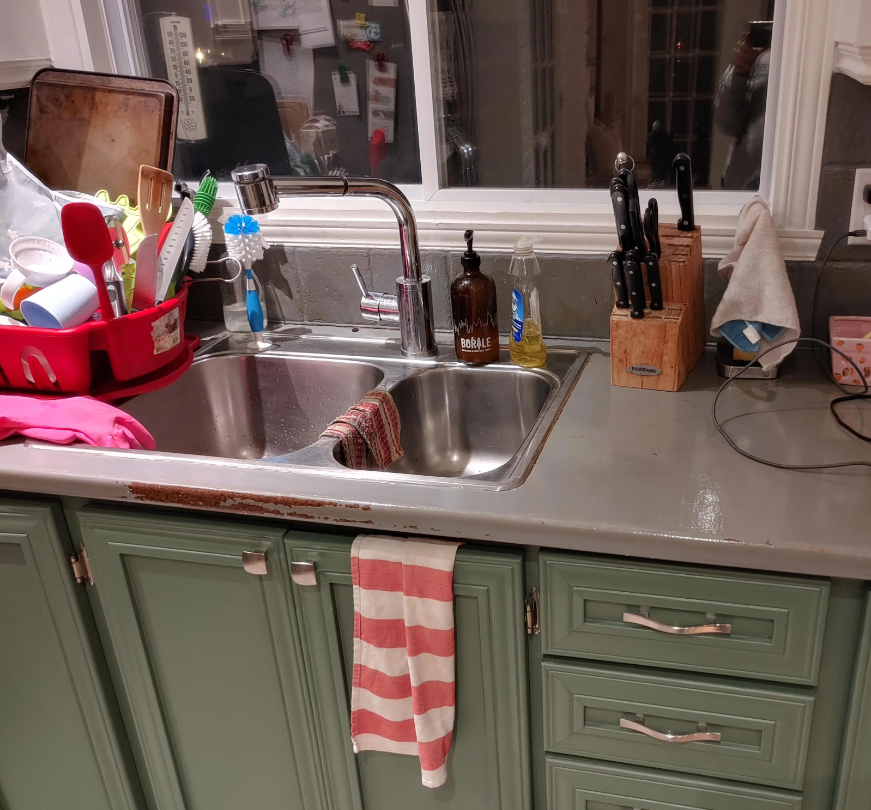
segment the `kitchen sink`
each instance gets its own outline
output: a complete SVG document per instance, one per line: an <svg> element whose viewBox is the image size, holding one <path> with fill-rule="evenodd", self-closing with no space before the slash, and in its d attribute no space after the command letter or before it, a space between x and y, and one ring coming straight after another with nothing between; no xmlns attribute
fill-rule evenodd
<svg viewBox="0 0 871 810"><path fill-rule="evenodd" d="M300 450L314 443L329 424L383 380L385 372L369 363L322 358L316 359L259 354L207 357L196 363L175 383L158 391L137 397L122 407L150 430L160 451L236 459L259 459Z"/></svg>
<svg viewBox="0 0 871 810"><path fill-rule="evenodd" d="M559 380L545 373L528 371L506 366L489 366L480 368L452 367L424 371L401 380L390 390L400 413L404 456L389 467L389 472L450 478L476 476L500 468L511 460L532 430L551 392L559 387Z"/></svg>
<svg viewBox="0 0 871 810"><path fill-rule="evenodd" d="M547 369L522 369L511 364L505 351L499 363L481 367L466 367L456 361L451 346L440 345L437 359L411 360L400 357L395 341L380 330L290 327L268 335L274 346L259 354L247 347L251 337L222 335L206 343L185 375L166 388L133 398L121 406L150 430L158 445L155 454L216 458L242 463L277 464L320 475L498 489L514 487L523 482L586 361L587 351L566 345L549 346ZM340 441L319 437L326 427L369 391L379 387L390 391L399 409L404 456L385 471L359 471L345 468Z"/></svg>

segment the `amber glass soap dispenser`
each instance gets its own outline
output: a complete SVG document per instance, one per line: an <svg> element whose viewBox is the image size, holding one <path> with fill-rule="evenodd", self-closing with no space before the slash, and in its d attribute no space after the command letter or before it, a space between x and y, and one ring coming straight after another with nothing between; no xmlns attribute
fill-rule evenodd
<svg viewBox="0 0 871 810"><path fill-rule="evenodd" d="M474 366L499 360L499 342L496 289L495 283L491 277L480 271L481 258L473 249L473 230L467 230L463 235L468 247L461 260L464 271L451 285L451 297L456 353L460 361Z"/></svg>

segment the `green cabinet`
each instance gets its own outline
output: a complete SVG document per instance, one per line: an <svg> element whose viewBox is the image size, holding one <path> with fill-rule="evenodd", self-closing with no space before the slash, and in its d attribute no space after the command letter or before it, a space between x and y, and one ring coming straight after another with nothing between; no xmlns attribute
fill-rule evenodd
<svg viewBox="0 0 871 810"><path fill-rule="evenodd" d="M289 579L280 558L284 528L248 522L189 518L100 508L84 508L73 515L90 557L95 586L89 589L116 680L126 721L152 810L223 810L289 808L324 809L323 781L295 625L288 608ZM246 571L242 552L265 553L266 574Z"/></svg>
<svg viewBox="0 0 871 810"><path fill-rule="evenodd" d="M871 749L871 593L865 595L864 618L861 639L857 655L849 706L847 724L835 806L835 810L867 810L871 805L871 771L868 766Z"/></svg>
<svg viewBox="0 0 871 810"><path fill-rule="evenodd" d="M317 585L294 584L293 593L313 699L318 737L329 779L331 810L527 810L532 805L529 745L526 636L523 621L523 559L520 553L482 552L462 547L458 552L454 575L456 646L457 714L446 784L436 790L422 786L418 758L378 752L353 753L350 740L350 686L352 667L353 614L349 543L290 533L285 541L289 563L314 563L317 573Z"/></svg>
<svg viewBox="0 0 871 810"><path fill-rule="evenodd" d="M71 576L60 510L48 503L0 501L0 717L0 806L5 810L133 810L137 807L138 787L129 777L129 759L115 730L117 714L112 712L111 692L103 689L105 685L90 643L87 606L79 603L83 596Z"/></svg>

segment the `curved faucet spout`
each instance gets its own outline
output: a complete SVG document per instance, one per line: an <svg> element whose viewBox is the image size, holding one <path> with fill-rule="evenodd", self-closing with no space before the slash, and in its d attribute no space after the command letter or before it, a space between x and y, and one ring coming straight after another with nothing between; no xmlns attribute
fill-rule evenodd
<svg viewBox="0 0 871 810"><path fill-rule="evenodd" d="M315 177L271 177L267 166L261 163L237 168L232 174L240 204L244 212L252 215L268 213L278 207L280 196L365 196L383 200L391 209L396 217L399 229L402 264L402 276L397 279L397 296L403 355L411 357L431 357L437 353L432 322L430 279L422 274L417 229L411 205L401 190L389 182L374 178ZM365 316L367 307L361 304Z"/></svg>

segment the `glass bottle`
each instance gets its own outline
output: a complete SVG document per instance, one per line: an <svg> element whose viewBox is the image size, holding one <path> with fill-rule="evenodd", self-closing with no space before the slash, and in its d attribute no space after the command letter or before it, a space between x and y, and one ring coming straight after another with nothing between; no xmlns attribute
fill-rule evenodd
<svg viewBox="0 0 871 810"><path fill-rule="evenodd" d="M473 249L473 230L467 230L464 235L468 247L461 260L465 272L451 284L451 297L456 353L460 361L473 366L499 361L499 343L496 287L492 277L480 271L481 258Z"/></svg>
<svg viewBox="0 0 871 810"><path fill-rule="evenodd" d="M222 305L225 327L229 332L238 333L251 333L247 315L247 299L246 276L239 263L234 261L229 261L221 271L229 275L228 281L220 285L221 289ZM254 278L264 315L264 329L266 329L266 305L263 287L254 271Z"/></svg>

